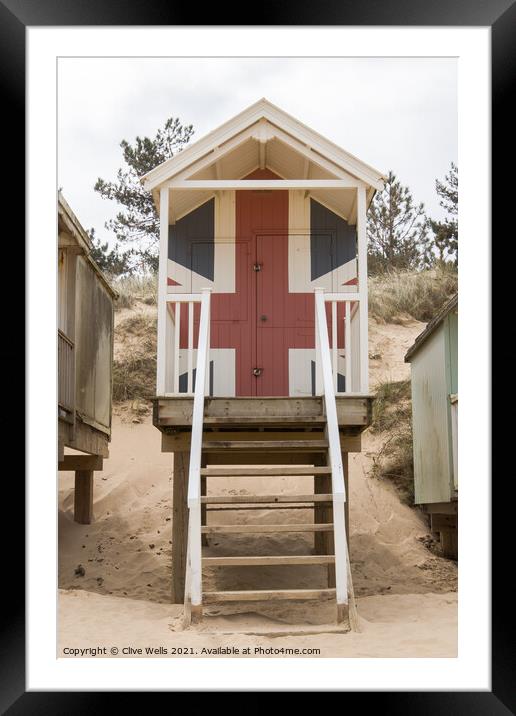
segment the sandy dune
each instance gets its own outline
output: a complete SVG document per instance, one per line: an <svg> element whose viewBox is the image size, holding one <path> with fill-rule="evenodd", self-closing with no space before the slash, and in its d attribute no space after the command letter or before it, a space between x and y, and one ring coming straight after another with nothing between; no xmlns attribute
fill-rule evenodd
<svg viewBox="0 0 516 716"><path fill-rule="evenodd" d="M59 570L60 648L98 646L168 647L193 646L198 657L203 647L281 645L291 648L319 648L321 656L455 657L457 633L456 564L432 555L418 539L429 532L419 512L401 504L393 489L368 477L371 460L378 447L378 438L365 433L362 452L350 459L350 548L355 590L359 600L361 633L344 632L333 624L334 609L330 603L272 603L255 607L247 604L210 607L202 624L182 632L181 608L170 604L171 564L171 456L160 452L160 435L147 417L137 425L119 415L114 418L113 439L104 471L95 475L95 523L86 526L73 523L73 473L59 473ZM207 588L281 588L323 585L322 566L255 568L213 568L206 576ZM372 361L372 380L400 380L408 376L408 368L399 357L423 326L414 322L406 326L372 326L373 349L382 356ZM218 535L210 540L208 555L248 553L250 541L255 554L309 554L314 537L290 533L283 535ZM209 492L225 493L270 492L271 479L245 478L218 478L209 485ZM276 511L211 512L209 522L277 522ZM313 486L311 477L303 487L292 478L274 479L273 491L287 493ZM281 521L313 521L312 511L282 510Z"/></svg>

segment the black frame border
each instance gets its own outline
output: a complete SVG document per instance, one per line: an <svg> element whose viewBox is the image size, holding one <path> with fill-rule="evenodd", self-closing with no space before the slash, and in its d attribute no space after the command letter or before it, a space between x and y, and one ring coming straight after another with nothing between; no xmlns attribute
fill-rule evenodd
<svg viewBox="0 0 516 716"><path fill-rule="evenodd" d="M316 7L307 0L266 1L256 8L253 25L438 26L483 26L491 28L492 60L492 237L502 235L508 207L514 203L512 184L508 179L507 164L510 157L516 157L514 135L515 121L510 106L516 83L516 4L514 0L364 0L328 0ZM2 183L18 238L23 227L26 208L21 187L25 186L25 31L27 26L155 26L160 25L191 26L195 14L171 0L87 0L0 0L0 76L4 113L4 155L14 149L12 159L5 159ZM437 713L500 716L516 712L516 653L514 607L510 586L512 551L510 508L515 504L515 490L511 472L507 470L507 449L514 441L511 421L501 420L493 433L492 474L498 476L499 484L493 484L492 555L493 582L492 603L492 692L342 692L346 707L351 697L366 696L370 708L377 704L384 713L433 715ZM0 711L14 715L30 713L59 715L78 714L134 707L140 693L106 692L25 692L25 578L23 561L20 556L24 535L18 534L15 551L7 551L9 586L3 590L4 620L0 645ZM6 397L18 412L18 426L26 420L18 385L23 385L23 365L20 360L19 346L24 344L24 303L21 299L22 316L9 315L7 330L16 338L4 354L8 365L20 368L20 382L12 381ZM514 284L509 261L493 250L492 261L492 299L501 307L505 288ZM233 20L221 24L220 6L213 4L202 8L203 26L252 24L232 6ZM25 505L24 485L19 473L6 475L8 504ZM507 380L499 370L493 373L491 388L493 397L507 390ZM507 334L506 315L492 311L493 335ZM512 366L513 354L506 339L499 344L499 355L505 365ZM22 245L18 239L17 254L19 259Z"/></svg>

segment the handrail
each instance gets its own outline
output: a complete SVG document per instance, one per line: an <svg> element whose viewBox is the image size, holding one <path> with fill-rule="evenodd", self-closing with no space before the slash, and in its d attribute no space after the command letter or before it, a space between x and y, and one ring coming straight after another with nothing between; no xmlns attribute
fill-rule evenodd
<svg viewBox="0 0 516 716"><path fill-rule="evenodd" d="M197 606L201 604L202 596L202 565L201 542L201 491L200 478L204 409L204 403L206 392L206 378L209 361L210 288L202 290L195 387L193 407L190 458L188 485L189 524L188 526L189 554L187 566L189 570L188 580L190 588L190 597L192 606Z"/></svg>
<svg viewBox="0 0 516 716"><path fill-rule="evenodd" d="M329 448L329 455L332 479L334 533L335 553L335 575L337 604L348 604L347 563L347 550L344 505L346 497L343 466L340 442L333 376L325 307L325 301L324 288L315 288L315 319L317 335L318 357L322 378L327 423L326 432Z"/></svg>
<svg viewBox="0 0 516 716"><path fill-rule="evenodd" d="M75 345L73 340L68 336L62 330L58 328L58 336L71 347L74 348Z"/></svg>

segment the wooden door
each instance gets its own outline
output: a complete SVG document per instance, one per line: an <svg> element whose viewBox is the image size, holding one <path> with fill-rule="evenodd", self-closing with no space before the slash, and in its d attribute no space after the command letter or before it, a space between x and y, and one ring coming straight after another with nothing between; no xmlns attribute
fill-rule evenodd
<svg viewBox="0 0 516 716"><path fill-rule="evenodd" d="M268 233L256 235L256 259L259 270L256 274L256 364L261 373L256 379L256 396L289 396L290 361L289 357L291 349L308 349L314 346L314 299L313 294L290 293L288 283L288 235Z"/></svg>
<svg viewBox="0 0 516 716"><path fill-rule="evenodd" d="M237 395L265 396L288 395L288 351L280 359L280 354L286 344L280 333L283 324L282 309L284 297L288 291L288 191L257 191L243 190L236 192L236 243L250 247L237 267L237 280L239 272L242 285L242 292L249 308L249 324L248 345L240 345L236 374ZM267 178L260 176L248 178ZM259 375L254 374L260 369Z"/></svg>
<svg viewBox="0 0 516 716"><path fill-rule="evenodd" d="M256 396L285 396L289 394L288 357L289 340L292 327L289 323L289 315L286 297L288 287L288 236L279 234L268 234L255 237L256 253L256 286L256 365L260 372L256 379Z"/></svg>

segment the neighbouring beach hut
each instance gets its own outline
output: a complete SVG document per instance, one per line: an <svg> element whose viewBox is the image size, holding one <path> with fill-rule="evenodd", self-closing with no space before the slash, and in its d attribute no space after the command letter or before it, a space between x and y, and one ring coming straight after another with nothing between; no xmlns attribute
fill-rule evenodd
<svg viewBox="0 0 516 716"><path fill-rule="evenodd" d="M108 449L111 433L113 339L113 303L116 293L91 256L91 241L60 192L58 198L58 397L58 469L75 471L74 519L80 523L91 523L93 507L93 471L102 469L103 459L109 455ZM65 448L72 448L76 452L65 454Z"/></svg>
<svg viewBox="0 0 516 716"><path fill-rule="evenodd" d="M406 354L405 361L411 364L415 501L430 517L432 531L440 534L444 556L457 559L458 480L457 441L458 415L458 298L456 294L429 323Z"/></svg>
<svg viewBox="0 0 516 716"><path fill-rule="evenodd" d="M205 603L291 599L336 599L338 620L348 608L347 501L346 492L348 453L361 450L361 433L371 421L371 401L368 378L366 211L376 191L383 189L383 175L263 98L145 175L141 182L152 193L160 218L157 385L153 422L162 433L162 450L174 453L173 502L173 600L186 603L197 619ZM310 588L287 590L263 589L211 591L203 587L203 569L213 566L295 565L324 564L325 581ZM314 554L208 556L202 552L210 534L227 532L314 533ZM302 479L313 475L313 491L288 495L268 493L239 495L217 495L217 478L258 476L267 479L285 475ZM303 523L280 522L256 525L209 525L210 510L241 509L242 505L259 511L294 506L314 518Z"/></svg>

